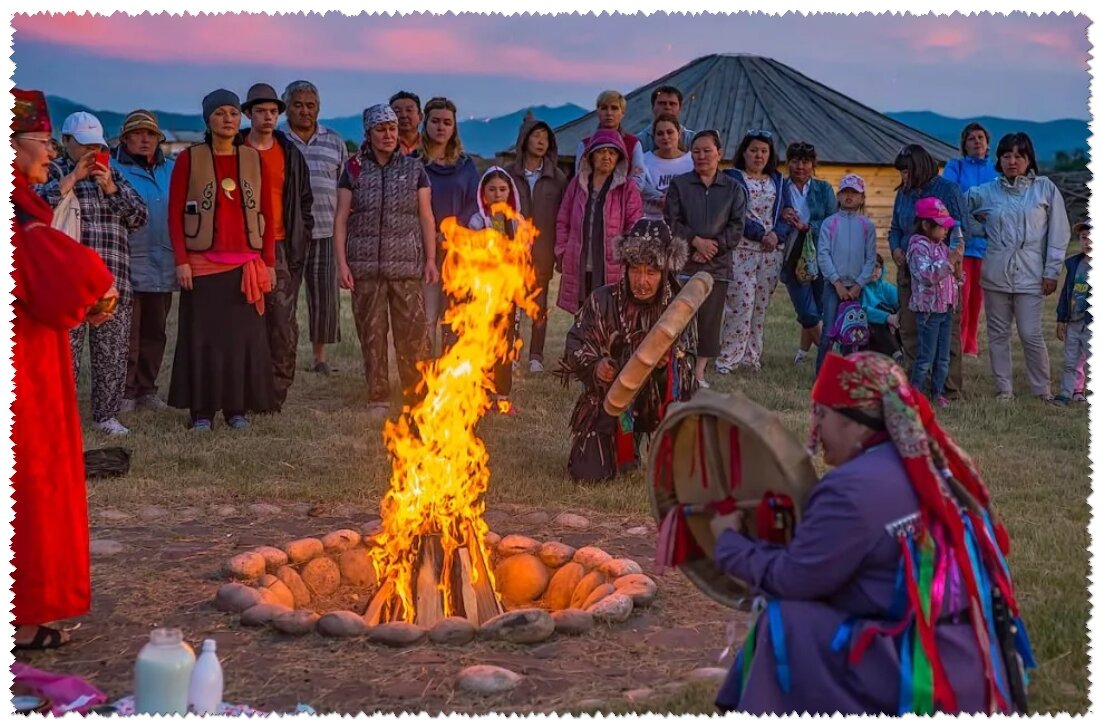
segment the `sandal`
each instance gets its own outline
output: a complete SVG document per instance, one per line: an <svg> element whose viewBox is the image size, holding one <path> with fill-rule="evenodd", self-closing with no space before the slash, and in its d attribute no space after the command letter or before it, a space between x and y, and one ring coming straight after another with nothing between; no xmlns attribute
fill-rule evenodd
<svg viewBox="0 0 1103 727"><path fill-rule="evenodd" d="M17 650L40 651L56 649L69 643L70 639L66 638L63 631L45 626L40 625L37 628L34 636L29 643L23 644L15 643L13 651Z"/></svg>

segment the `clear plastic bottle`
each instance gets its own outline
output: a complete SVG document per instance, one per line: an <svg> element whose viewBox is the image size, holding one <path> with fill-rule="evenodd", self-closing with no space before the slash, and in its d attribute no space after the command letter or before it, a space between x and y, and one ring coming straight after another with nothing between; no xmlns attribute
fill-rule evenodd
<svg viewBox="0 0 1103 727"><path fill-rule="evenodd" d="M142 714L187 714L188 692L192 671L196 661L193 649L184 642L181 630L172 628L160 628L151 632L150 641L140 650L135 667L135 712Z"/></svg>
<svg viewBox="0 0 1103 727"><path fill-rule="evenodd" d="M203 648L192 672L188 692L188 707L192 713L200 715L218 713L222 701L223 687L223 673L216 651L216 642L212 639L206 639L203 644Z"/></svg>

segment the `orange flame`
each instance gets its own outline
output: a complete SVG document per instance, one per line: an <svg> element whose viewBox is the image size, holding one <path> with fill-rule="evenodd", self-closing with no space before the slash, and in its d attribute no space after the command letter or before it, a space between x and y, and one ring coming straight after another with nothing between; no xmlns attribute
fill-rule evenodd
<svg viewBox="0 0 1103 727"><path fill-rule="evenodd" d="M485 507L483 498L490 481L487 450L474 429L491 405L489 371L503 357L515 358L523 343L518 339L511 347L508 336L516 306L535 316L534 287L531 246L537 234L533 224L502 204L495 204L491 212L515 223L517 230L512 240L493 229L473 231L460 227L452 217L443 222L446 257L442 271L443 288L455 303L444 317L459 338L441 358L421 366L425 398L411 409L407 409L397 423L387 422L383 435L392 459L391 487L381 504L382 528L372 555L379 583L393 587L393 595L383 608L380 621L414 621L416 613L413 587L420 537L440 533L444 556L442 573L449 573L458 548L469 547L472 559L486 559L485 537L489 529L483 518ZM442 577L437 587L443 598L445 617L452 616L452 579Z"/></svg>

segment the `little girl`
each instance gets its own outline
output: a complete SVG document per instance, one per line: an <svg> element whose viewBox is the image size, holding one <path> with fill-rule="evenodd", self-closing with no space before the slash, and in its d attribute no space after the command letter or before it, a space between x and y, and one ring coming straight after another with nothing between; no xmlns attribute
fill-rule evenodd
<svg viewBox="0 0 1103 727"><path fill-rule="evenodd" d="M472 230L494 229L512 240L516 232L516 222L507 219L503 214L491 214L492 206L497 203L505 203L514 211L519 211L519 194L511 175L501 167L491 166L482 176L479 186L479 210L471 219L467 227ZM509 399L512 388L512 378L514 353L513 346L516 339L518 311L514 309L510 315L511 325L509 331L509 355L497 363L492 374L495 397L495 409L501 413L511 416L515 415L516 411Z"/></svg>
<svg viewBox="0 0 1103 727"><path fill-rule="evenodd" d="M917 315L918 350L911 375L912 385L923 391L930 376L931 399L941 408L950 404L944 394L944 386L949 373L952 315L957 298L957 283L946 243L947 236L955 223L944 204L938 198L928 197L917 201L915 229L907 247L907 262L913 285L909 306Z"/></svg>
<svg viewBox="0 0 1103 727"><path fill-rule="evenodd" d="M828 351L833 348L833 342L827 339L827 333L834 326L840 301L861 301L863 287L873 281L873 273L877 260L875 223L863 213L865 201L865 182L859 175L848 174L840 182L838 193L839 211L823 220L817 245L817 261L824 283L821 304L824 338L818 348L816 372L818 372Z"/></svg>

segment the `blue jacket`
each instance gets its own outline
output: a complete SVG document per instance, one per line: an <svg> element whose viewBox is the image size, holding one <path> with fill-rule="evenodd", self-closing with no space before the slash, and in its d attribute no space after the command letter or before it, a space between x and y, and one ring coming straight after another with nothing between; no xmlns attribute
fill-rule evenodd
<svg viewBox="0 0 1103 727"><path fill-rule="evenodd" d="M175 270L176 264L168 227L168 209L170 182L175 162L165 157L161 151L157 151L153 167L149 169L140 164L125 151L121 144L114 152L115 165L119 172L135 189L148 207L148 223L143 227L130 233L128 237L131 284L135 292L163 293L176 291L178 287Z"/></svg>
<svg viewBox="0 0 1103 727"><path fill-rule="evenodd" d="M966 209L964 195L956 184L941 176L936 176L921 189L908 191L898 190L895 198L892 218L888 234L888 240L892 251L900 250L907 251L909 240L914 232L916 203L920 198L933 197L940 199L947 208L950 215L957 223L951 232L948 243L951 250L957 250L963 243L963 223L965 219Z"/></svg>
<svg viewBox="0 0 1103 727"><path fill-rule="evenodd" d="M774 172L771 178L777 191L772 212L773 218L773 229L779 241L779 249L786 244L787 240L795 230L781 215L783 209L793 207L789 181L778 172ZM766 233L764 226L750 216L749 212L745 214L744 223L743 238L755 242L761 242ZM738 182L742 187L747 199L748 211L750 206L750 192L745 178L740 170L734 169L727 169L724 173Z"/></svg>
<svg viewBox="0 0 1103 727"><path fill-rule="evenodd" d="M944 168L943 177L958 185L963 195L967 194L970 189L994 180L998 175L993 163L987 158L964 157L949 160ZM965 256L975 258L984 258L987 247L987 239L982 235L970 237L966 242Z"/></svg>
<svg viewBox="0 0 1103 727"><path fill-rule="evenodd" d="M880 276L863 287L861 300L862 306L865 311L868 323L872 325L882 325L887 324L888 315L899 311L899 300L898 291L895 285L885 279L883 266Z"/></svg>
<svg viewBox="0 0 1103 727"><path fill-rule="evenodd" d="M1066 275L1057 306L1057 321L1061 323L1068 323L1074 309L1076 293L1075 288L1078 267L1085 258L1084 253L1079 253L1068 258L1065 262ZM1092 319L1090 305L1084 315L1084 321L1090 325ZM1090 296L1090 286L1086 295Z"/></svg>

